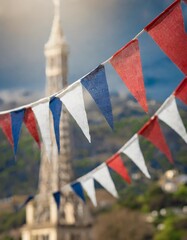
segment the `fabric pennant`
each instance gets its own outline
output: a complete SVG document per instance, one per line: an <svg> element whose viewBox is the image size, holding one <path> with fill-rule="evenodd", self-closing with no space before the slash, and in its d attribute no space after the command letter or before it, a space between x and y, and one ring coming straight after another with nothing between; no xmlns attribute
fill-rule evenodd
<svg viewBox="0 0 187 240"><path fill-rule="evenodd" d="M79 82L78 84L65 93L65 95L60 98L60 99L70 113L73 117L81 129L88 140L90 143L91 141L91 137L90 137L88 121L84 103L82 87L81 83Z"/></svg>
<svg viewBox="0 0 187 240"><path fill-rule="evenodd" d="M147 178L151 178L145 163L144 157L140 148L138 135L136 133L122 148L120 151L121 152L128 156L137 166L144 174Z"/></svg>
<svg viewBox="0 0 187 240"><path fill-rule="evenodd" d="M158 114L158 118L164 122L169 126L177 133L181 136L186 143L187 143L187 135L186 130L183 123L179 113L178 110L175 98L172 94L172 97L168 98L170 99L164 103L159 110L157 116Z"/></svg>
<svg viewBox="0 0 187 240"><path fill-rule="evenodd" d="M18 144L21 128L24 117L25 109L22 109L22 110L11 112L11 117L12 129L12 133L14 145L14 153L16 156Z"/></svg>
<svg viewBox="0 0 187 240"><path fill-rule="evenodd" d="M61 196L61 192L59 191L54 193L53 192L53 196L57 206L57 210L58 209L60 208Z"/></svg>
<svg viewBox="0 0 187 240"><path fill-rule="evenodd" d="M95 171L94 172L92 175L93 178L100 184L112 195L117 198L118 198L118 194L115 187L114 183L111 177L107 166L106 163L102 163L104 164L100 165L100 168L99 168Z"/></svg>
<svg viewBox="0 0 187 240"><path fill-rule="evenodd" d="M45 150L47 154L48 160L51 160L51 137L50 130L51 130L50 126L49 109L49 102L44 102L46 103L41 103L34 107L32 109L34 113L38 123L40 130L43 141L44 142Z"/></svg>
<svg viewBox="0 0 187 240"><path fill-rule="evenodd" d="M110 61L111 64L126 85L129 90L144 110L146 112L148 112L148 107L146 98L146 94L144 84L142 69L140 52L139 48L139 44L137 39L135 39L130 42L116 53L113 55Z"/></svg>
<svg viewBox="0 0 187 240"><path fill-rule="evenodd" d="M62 109L62 103L59 98L55 97L51 99L50 104L50 109L52 113L53 117L54 128L56 140L57 145L59 154L60 152L60 121Z"/></svg>
<svg viewBox="0 0 187 240"><path fill-rule="evenodd" d="M11 117L9 113L1 115L0 116L0 126L3 132L7 138L10 144L13 146L12 128L11 125Z"/></svg>
<svg viewBox="0 0 187 240"><path fill-rule="evenodd" d="M161 129L159 124L158 117L156 116L153 118L143 126L143 128L139 130L138 134L141 135L151 142L154 145L163 153L164 153L167 158L168 158L171 163L173 163L173 159L170 151L167 144L164 136Z"/></svg>
<svg viewBox="0 0 187 240"><path fill-rule="evenodd" d="M90 179L82 180L80 181L83 188L92 202L95 207L97 206L96 193L95 191L94 180L93 178L88 178Z"/></svg>
<svg viewBox="0 0 187 240"><path fill-rule="evenodd" d="M187 55L187 35L185 31L184 21L183 19L182 10L180 4L181 0L177 0L170 6L160 15L148 25L145 29L148 33L165 53L179 68L186 76L187 72L187 61L186 63Z"/></svg>
<svg viewBox="0 0 187 240"><path fill-rule="evenodd" d="M75 182L77 183L71 184L71 187L78 197L82 199L84 203L85 202L86 202L83 190L81 184L79 182Z"/></svg>
<svg viewBox="0 0 187 240"><path fill-rule="evenodd" d="M24 119L23 120L25 125L32 136L35 140L39 147L40 149L40 141L39 134L37 128L37 126L34 114L31 108L27 108L25 111Z"/></svg>
<svg viewBox="0 0 187 240"><path fill-rule="evenodd" d="M90 94L96 103L102 113L107 121L110 127L113 129L113 118L112 109L109 92L105 73L105 69L103 65L99 65L98 67L82 79L81 80L82 85L83 85Z"/></svg>
<svg viewBox="0 0 187 240"><path fill-rule="evenodd" d="M30 202L35 198L33 197L35 196L31 195L27 197L23 204L20 205L17 210L19 211L23 208Z"/></svg>
<svg viewBox="0 0 187 240"><path fill-rule="evenodd" d="M131 182L131 180L127 170L123 163L122 159L121 158L120 154L115 154L113 157L107 160L107 165L122 177L126 182L130 184Z"/></svg>
<svg viewBox="0 0 187 240"><path fill-rule="evenodd" d="M178 87L174 93L175 96L179 99L185 104L187 104L187 76L181 83Z"/></svg>

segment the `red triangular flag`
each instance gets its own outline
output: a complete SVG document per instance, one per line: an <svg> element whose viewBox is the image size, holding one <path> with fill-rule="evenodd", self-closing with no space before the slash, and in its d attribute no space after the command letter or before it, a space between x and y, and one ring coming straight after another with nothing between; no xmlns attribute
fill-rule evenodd
<svg viewBox="0 0 187 240"><path fill-rule="evenodd" d="M165 53L179 68L183 73L187 74L187 60L186 62L187 56L187 35L185 31L184 21L183 19L182 10L180 4L180 0L177 0L170 6L160 15L148 25L145 29Z"/></svg>
<svg viewBox="0 0 187 240"><path fill-rule="evenodd" d="M111 158L107 160L106 164L112 169L116 172L123 178L124 178L124 180L130 184L131 182L131 180L127 170L123 163L123 162L120 155L118 154L116 154L111 157Z"/></svg>
<svg viewBox="0 0 187 240"><path fill-rule="evenodd" d="M186 104L187 104L187 76L177 88L174 93L175 96L179 99Z"/></svg>
<svg viewBox="0 0 187 240"><path fill-rule="evenodd" d="M37 126L34 114L31 108L27 108L25 112L24 118L24 122L26 126L30 133L33 137L37 143L40 148L40 140L37 128Z"/></svg>
<svg viewBox="0 0 187 240"><path fill-rule="evenodd" d="M11 118L10 114L2 114L4 115L0 115L0 127L1 127L3 132L12 146L13 146L13 140L12 133L11 122Z"/></svg>
<svg viewBox="0 0 187 240"><path fill-rule="evenodd" d="M124 82L129 90L139 103L141 105L145 112L148 112L148 108L146 98L146 94L144 84L142 69L140 53L138 41L139 40L135 39L130 42L116 53L113 55L110 61L111 64Z"/></svg>
<svg viewBox="0 0 187 240"><path fill-rule="evenodd" d="M171 163L173 163L173 159L170 151L167 144L164 136L161 129L159 123L158 118L156 115L155 117L145 124L142 129L139 130L138 134L143 136L158 148L161 152L165 154Z"/></svg>

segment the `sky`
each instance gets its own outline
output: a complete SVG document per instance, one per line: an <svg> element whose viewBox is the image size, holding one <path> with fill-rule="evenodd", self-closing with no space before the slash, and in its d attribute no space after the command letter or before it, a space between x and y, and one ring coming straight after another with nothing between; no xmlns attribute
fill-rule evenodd
<svg viewBox="0 0 187 240"><path fill-rule="evenodd" d="M68 43L70 51L69 60L69 82L70 84L89 72L111 56L129 41L151 21L174 1L170 0L66 0L61 0L61 5L62 27ZM45 80L45 61L43 49L49 37L53 16L53 9L52 0L0 0L0 98L17 98L22 92L26 96L30 94L35 98L40 98L44 96ZM148 98L161 101L171 94L174 89L184 77L178 69L166 56L146 33L139 38L145 84ZM123 83L109 65L106 68L110 91L119 91L121 95L126 94L127 90ZM187 5L183 7L184 18L187 19Z"/></svg>

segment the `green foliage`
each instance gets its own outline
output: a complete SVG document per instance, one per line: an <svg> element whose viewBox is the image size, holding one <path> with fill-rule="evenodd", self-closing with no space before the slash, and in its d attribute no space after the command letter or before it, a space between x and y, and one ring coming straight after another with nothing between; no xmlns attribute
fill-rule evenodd
<svg viewBox="0 0 187 240"><path fill-rule="evenodd" d="M11 229L21 227L25 222L25 212L23 209L22 211L16 212L7 212L7 213L5 212L0 214L0 233L3 233Z"/></svg>

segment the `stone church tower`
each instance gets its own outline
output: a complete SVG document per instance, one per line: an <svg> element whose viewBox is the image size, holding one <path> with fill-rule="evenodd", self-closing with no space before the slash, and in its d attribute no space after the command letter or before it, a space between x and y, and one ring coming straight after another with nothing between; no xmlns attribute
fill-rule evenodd
<svg viewBox="0 0 187 240"><path fill-rule="evenodd" d="M71 148L71 144L69 120L69 115L64 109L61 117L60 134L60 141L61 145L60 154L58 154L55 137L53 133L52 139L51 161L48 161L46 154L43 147L41 153L41 162L39 180L39 186L38 193L34 200L29 203L26 208L26 224L22 229L22 240L91 240L91 220L86 206L71 192L64 193L61 199L61 204L58 210L52 194L57 191L60 191L64 185L71 182L73 178ZM48 41L45 46L46 68L46 76L47 80L46 87L46 95L48 96L59 91L67 86L68 61L68 46L61 28L60 13L60 0L53 0L55 11L51 33ZM51 134L53 129L52 116L51 117Z"/></svg>

